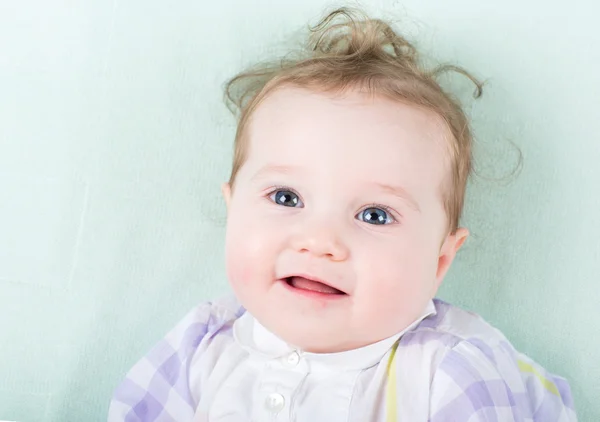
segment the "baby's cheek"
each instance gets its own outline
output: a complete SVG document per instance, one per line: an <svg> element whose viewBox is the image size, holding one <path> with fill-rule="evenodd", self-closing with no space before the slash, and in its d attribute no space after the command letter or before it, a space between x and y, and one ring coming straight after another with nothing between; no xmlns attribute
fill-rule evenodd
<svg viewBox="0 0 600 422"><path fill-rule="evenodd" d="M415 265L414 257L396 255L383 257L373 258L377 265L371 266L372 270L364 273L361 281L364 285L365 291L365 296L368 300L370 306L374 308L373 315L378 315L384 318L390 314L397 315L399 309L410 314L414 301L421 302L424 287L422 271L419 267L419 261Z"/></svg>
<svg viewBox="0 0 600 422"><path fill-rule="evenodd" d="M247 257L240 248L236 246L237 247L228 247L227 251L226 268L229 281L232 285L242 285L248 282L251 277L251 272L252 270L249 264Z"/></svg>
<svg viewBox="0 0 600 422"><path fill-rule="evenodd" d="M228 278L232 285L242 287L259 282L264 276L266 269L264 268L268 261L257 254L246 244L239 243L227 249L227 257L226 261Z"/></svg>
<svg viewBox="0 0 600 422"><path fill-rule="evenodd" d="M245 288L249 286L260 288L272 278L274 266L277 255L277 243L273 238L273 228L264 226L261 219L255 218L240 218L240 216L232 216L228 228L226 248L226 257L227 273L231 284L235 287Z"/></svg>

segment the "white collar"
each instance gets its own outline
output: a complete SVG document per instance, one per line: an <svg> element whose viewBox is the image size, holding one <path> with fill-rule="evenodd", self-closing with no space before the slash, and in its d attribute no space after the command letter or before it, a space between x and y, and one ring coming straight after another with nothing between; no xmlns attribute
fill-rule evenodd
<svg viewBox="0 0 600 422"><path fill-rule="evenodd" d="M379 363L384 355L403 334L417 326L423 319L436 314L435 304L430 300L421 315L416 320L403 330L387 338L375 343L355 349L342 352L330 353L311 353L302 351L287 343L264 327L247 311L239 318L235 322L233 326L233 335L240 346L250 353L259 355L270 359L283 357L291 353L296 352L304 358L310 360L312 368L323 367L341 370L358 370L368 368Z"/></svg>

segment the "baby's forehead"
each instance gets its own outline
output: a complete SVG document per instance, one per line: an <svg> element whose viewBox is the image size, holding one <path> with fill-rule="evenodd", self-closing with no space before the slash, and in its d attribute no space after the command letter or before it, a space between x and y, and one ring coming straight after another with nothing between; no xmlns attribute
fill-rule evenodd
<svg viewBox="0 0 600 422"><path fill-rule="evenodd" d="M411 104L408 100L401 101L376 91L368 91L364 88L350 87L335 89L331 88L303 87L286 84L278 87L272 88L265 96L253 114L261 114L287 112L294 109L319 107L323 108L327 107L330 111L337 110L343 110L347 112L377 114L383 117L392 118L400 113L406 114L410 112L412 118L423 122L436 121L444 121L437 114L415 104Z"/></svg>
<svg viewBox="0 0 600 422"><path fill-rule="evenodd" d="M340 153L356 147L358 142L360 148L374 149L379 148L382 154L387 150L391 153L402 143L405 147L401 153L410 155L427 154L441 155L443 159L449 157L451 136L444 119L432 111L380 95L376 95L356 89L348 89L342 92L331 92L292 86L281 86L269 93L254 111L247 128L247 140L253 143L267 141L276 138L277 142L267 148L280 148L296 141L297 146L308 146L316 140L321 148L332 143L338 145ZM322 149L317 147L315 153Z"/></svg>
<svg viewBox="0 0 600 422"><path fill-rule="evenodd" d="M253 112L248 126L256 126L257 122L269 124L281 120L303 120L310 124L329 120L333 124L351 125L363 121L375 126L382 125L393 125L398 130L412 129L432 137L446 141L449 134L448 126L443 118L438 114L424 107L405 101L395 99L378 92L369 92L364 89L348 87L342 90L327 90L323 88L309 88L290 85L284 85L273 89L266 95Z"/></svg>

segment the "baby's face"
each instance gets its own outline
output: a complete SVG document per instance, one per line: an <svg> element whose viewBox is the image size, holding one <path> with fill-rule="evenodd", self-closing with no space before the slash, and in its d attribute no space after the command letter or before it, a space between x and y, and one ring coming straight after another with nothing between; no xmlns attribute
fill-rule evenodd
<svg viewBox="0 0 600 422"><path fill-rule="evenodd" d="M439 118L416 108L379 97L373 98L352 90L339 98L298 88L284 87L276 90L257 108L247 129L248 155L236 178L234 191L223 187L228 209L226 249L228 275L233 288L244 306L265 326L290 344L315 352L335 352L363 346L386 338L402 330L417 318L434 295L467 232L461 228L455 235L448 235L441 188L449 174L446 131Z"/></svg>

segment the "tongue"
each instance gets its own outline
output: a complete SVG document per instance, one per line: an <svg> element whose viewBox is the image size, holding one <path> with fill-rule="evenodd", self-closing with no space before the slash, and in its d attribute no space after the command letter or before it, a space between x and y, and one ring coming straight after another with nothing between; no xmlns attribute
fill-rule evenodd
<svg viewBox="0 0 600 422"><path fill-rule="evenodd" d="M291 277L290 282L291 285L296 288L301 289L328 294L342 294L344 293L332 287L316 281L306 279L302 277Z"/></svg>

